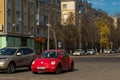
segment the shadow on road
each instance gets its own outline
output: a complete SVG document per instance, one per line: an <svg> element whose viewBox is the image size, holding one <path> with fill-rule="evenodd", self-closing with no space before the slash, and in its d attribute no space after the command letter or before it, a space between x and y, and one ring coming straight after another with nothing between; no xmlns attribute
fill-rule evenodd
<svg viewBox="0 0 120 80"><path fill-rule="evenodd" d="M13 74L18 73L28 72L31 71L26 68L17 68ZM6 71L1 71L0 74L7 74Z"/></svg>
<svg viewBox="0 0 120 80"><path fill-rule="evenodd" d="M40 73L40 72L35 75L56 75L56 73L46 72ZM77 69L72 70L74 71L62 71L61 75L62 74L65 74L75 72L79 70Z"/></svg>

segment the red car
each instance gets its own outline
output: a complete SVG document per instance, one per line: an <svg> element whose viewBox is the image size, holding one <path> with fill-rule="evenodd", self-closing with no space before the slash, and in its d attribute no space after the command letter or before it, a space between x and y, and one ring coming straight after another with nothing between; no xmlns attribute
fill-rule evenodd
<svg viewBox="0 0 120 80"><path fill-rule="evenodd" d="M40 56L39 56L32 62L31 69L34 74L38 73L38 72L42 73L40 72L55 72L56 74L60 74L62 71L71 70L71 71L74 70L74 61L73 60L65 50L46 50L42 52Z"/></svg>

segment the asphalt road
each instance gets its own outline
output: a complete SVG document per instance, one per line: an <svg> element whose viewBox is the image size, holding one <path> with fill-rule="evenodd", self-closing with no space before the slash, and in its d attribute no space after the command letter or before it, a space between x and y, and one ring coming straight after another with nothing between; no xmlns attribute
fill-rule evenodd
<svg viewBox="0 0 120 80"><path fill-rule="evenodd" d="M75 62L75 70L72 72L63 72L62 74L58 75L51 73L44 73L36 74L32 74L32 72L27 70L26 68L16 70L16 73L12 74L0 73L0 80L120 80L120 55L98 55L96 56L81 56L73 57Z"/></svg>

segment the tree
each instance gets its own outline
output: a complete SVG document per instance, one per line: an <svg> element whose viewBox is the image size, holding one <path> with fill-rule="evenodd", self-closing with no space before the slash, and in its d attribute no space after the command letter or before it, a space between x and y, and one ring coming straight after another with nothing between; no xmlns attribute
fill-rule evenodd
<svg viewBox="0 0 120 80"><path fill-rule="evenodd" d="M108 17L107 15L103 15L103 17L98 17L96 18L94 23L98 30L99 36L99 43L101 46L101 48L109 48L110 46L109 36L110 34L109 22Z"/></svg>

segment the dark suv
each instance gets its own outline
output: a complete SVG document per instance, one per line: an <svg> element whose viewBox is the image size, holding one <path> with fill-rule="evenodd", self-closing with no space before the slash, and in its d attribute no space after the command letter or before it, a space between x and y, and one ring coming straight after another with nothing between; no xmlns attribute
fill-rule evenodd
<svg viewBox="0 0 120 80"><path fill-rule="evenodd" d="M28 67L30 69L32 61L36 58L36 54L35 54L34 50L28 47L7 47L0 49L0 71L6 71L8 73L14 73L16 68L24 67Z"/></svg>

